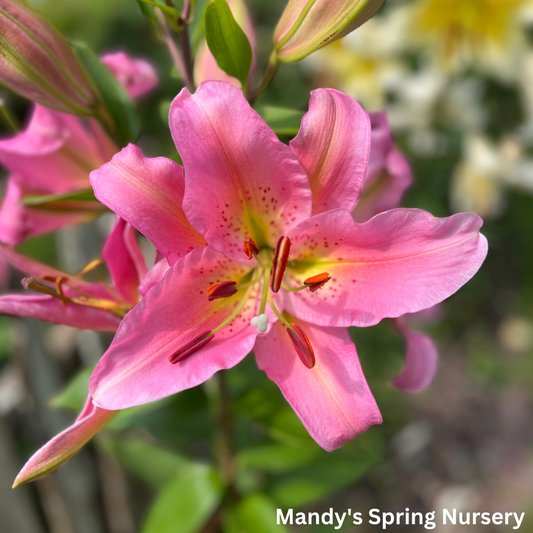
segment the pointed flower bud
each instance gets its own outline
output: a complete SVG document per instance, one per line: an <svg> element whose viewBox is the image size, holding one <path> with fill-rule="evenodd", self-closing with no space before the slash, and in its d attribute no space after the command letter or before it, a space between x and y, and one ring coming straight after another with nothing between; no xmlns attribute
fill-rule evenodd
<svg viewBox="0 0 533 533"><path fill-rule="evenodd" d="M0 0L0 82L27 98L57 110L80 115L94 115L97 99L91 81L67 42L52 25L33 8L21 0Z"/></svg>
<svg viewBox="0 0 533 533"><path fill-rule="evenodd" d="M289 329L286 330L300 359L305 366L310 369L315 366L315 358L314 351L308 338L302 329L296 323L291 323L291 325L294 329L295 333Z"/></svg>
<svg viewBox="0 0 533 533"><path fill-rule="evenodd" d="M386 0L289 0L284 12L276 28L274 36L274 43L280 61L289 62L300 60L318 49L348 34L371 18Z"/></svg>

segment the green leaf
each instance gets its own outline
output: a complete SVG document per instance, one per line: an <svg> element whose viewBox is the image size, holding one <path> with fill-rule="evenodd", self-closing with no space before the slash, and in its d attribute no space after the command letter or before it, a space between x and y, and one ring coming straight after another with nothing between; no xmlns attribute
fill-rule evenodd
<svg viewBox="0 0 533 533"><path fill-rule="evenodd" d="M140 133L140 124L133 103L126 93L124 89L115 78L111 72L105 67L94 53L89 48L85 43L72 43L74 50L88 72L100 93L106 111L112 119L112 132L120 143L124 145L128 143L136 140ZM103 117L102 122L109 127L108 121Z"/></svg>
<svg viewBox="0 0 533 533"><path fill-rule="evenodd" d="M148 515L141 533L196 533L207 521L219 504L222 496L223 487L214 469L207 466L197 465L193 468L188 470L185 474L181 473L164 486Z"/></svg>
<svg viewBox="0 0 533 533"><path fill-rule="evenodd" d="M149 0L138 0L138 1L149 5L154 6L160 9L166 14L174 18L175 19L179 18L180 14L179 11L172 7L168 6L163 3L157 1Z"/></svg>
<svg viewBox="0 0 533 533"><path fill-rule="evenodd" d="M124 467L144 481L156 488L160 488L179 475L189 477L196 467L203 466L192 462L181 456L163 448L145 442L137 439L127 438L111 438L107 437L99 439L98 443L103 449L117 458Z"/></svg>
<svg viewBox="0 0 533 533"><path fill-rule="evenodd" d="M229 75L238 79L241 83L244 91L247 85L248 76L252 60L252 52L250 44L244 32L235 20L226 0L213 0L206 8L204 17L206 40L209 48L216 60L219 67Z"/></svg>
<svg viewBox="0 0 533 533"><path fill-rule="evenodd" d="M310 445L293 446L277 444L257 447L244 450L239 453L237 457L238 464L242 464L243 468L253 467L269 472L284 472L294 470L315 460L320 453L320 448L314 443Z"/></svg>
<svg viewBox="0 0 533 533"><path fill-rule="evenodd" d="M289 137L294 137L299 132L301 121L305 113L301 111L292 109L272 106L262 106L255 109L263 119L278 136Z"/></svg>
<svg viewBox="0 0 533 533"><path fill-rule="evenodd" d="M154 11L153 7L149 5L142 0L136 0L137 3L140 9L142 14L151 22L156 22L157 20Z"/></svg>
<svg viewBox="0 0 533 533"><path fill-rule="evenodd" d="M236 508L230 509L225 518L224 529L224 533L240 533L244 532L263 533L286 533L286 528L282 525L277 525L276 520L276 507L274 503L264 495L258 494L254 494L243 499Z"/></svg>
<svg viewBox="0 0 533 533"><path fill-rule="evenodd" d="M33 196L27 196L20 201L24 205L34 207L39 207L53 202L62 201L71 201L75 202L82 201L84 202L91 201L97 202L93 189L84 190L55 195Z"/></svg>

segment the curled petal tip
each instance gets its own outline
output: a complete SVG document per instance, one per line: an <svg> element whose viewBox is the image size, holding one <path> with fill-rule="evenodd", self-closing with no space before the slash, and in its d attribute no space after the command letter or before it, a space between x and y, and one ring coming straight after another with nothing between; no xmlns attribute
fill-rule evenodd
<svg viewBox="0 0 533 533"><path fill-rule="evenodd" d="M312 369L315 365L315 355L311 344L308 338L302 329L295 323L290 324L294 328L294 332L287 328L287 332L301 361L307 368Z"/></svg>

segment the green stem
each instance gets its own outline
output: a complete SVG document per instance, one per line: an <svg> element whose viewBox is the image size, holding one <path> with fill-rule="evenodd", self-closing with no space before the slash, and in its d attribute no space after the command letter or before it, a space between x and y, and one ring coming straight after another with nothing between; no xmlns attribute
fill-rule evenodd
<svg viewBox="0 0 533 533"><path fill-rule="evenodd" d="M188 28L185 24L179 34L178 33L182 51L185 70L185 79L187 88L190 92L194 92L196 88L194 81L194 69L192 56L190 44Z"/></svg>
<svg viewBox="0 0 533 533"><path fill-rule="evenodd" d="M267 89L275 74L277 70L279 64L279 60L276 51L273 51L270 57L262 79L261 83L257 89L253 90L248 90L247 98L250 104L253 105L259 96Z"/></svg>

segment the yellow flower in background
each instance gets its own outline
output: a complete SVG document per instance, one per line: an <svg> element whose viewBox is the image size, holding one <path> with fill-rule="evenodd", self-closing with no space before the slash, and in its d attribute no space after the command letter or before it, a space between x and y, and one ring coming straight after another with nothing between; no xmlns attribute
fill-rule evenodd
<svg viewBox="0 0 533 533"><path fill-rule="evenodd" d="M519 37L519 13L521 8L532 5L531 0L420 0L414 7L415 11L413 23L413 35L424 38L429 38L437 43L441 58L450 66L456 66L457 62L462 63L473 58L482 60L487 53L500 53L515 43Z"/></svg>

